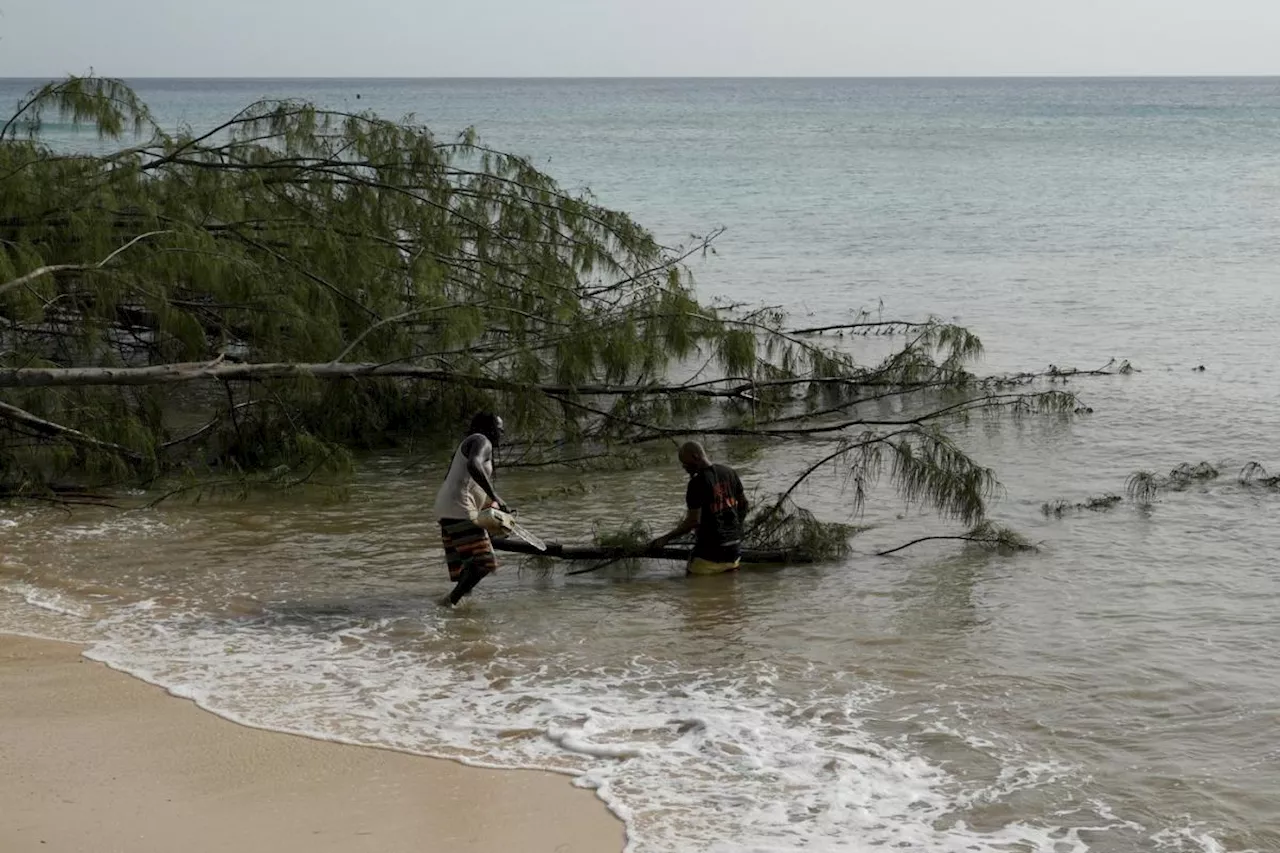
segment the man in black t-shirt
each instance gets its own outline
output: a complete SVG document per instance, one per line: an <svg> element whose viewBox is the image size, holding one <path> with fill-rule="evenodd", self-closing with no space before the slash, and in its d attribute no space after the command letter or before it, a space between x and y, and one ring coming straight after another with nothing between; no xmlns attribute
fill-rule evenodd
<svg viewBox="0 0 1280 853"><path fill-rule="evenodd" d="M740 478L731 467L711 462L704 449L698 442L688 442L679 449L679 461L690 476L686 494L687 515L678 527L651 542L650 547L659 548L692 531L696 531L695 543L687 569L689 574L716 574L737 569L740 561L743 525L749 506Z"/></svg>

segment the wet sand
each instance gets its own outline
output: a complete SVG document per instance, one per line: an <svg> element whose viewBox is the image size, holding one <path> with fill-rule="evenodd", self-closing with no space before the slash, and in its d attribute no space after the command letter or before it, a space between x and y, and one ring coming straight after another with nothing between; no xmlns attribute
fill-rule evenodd
<svg viewBox="0 0 1280 853"><path fill-rule="evenodd" d="M574 788L566 776L528 771L493 771L383 750L349 746L242 727L203 711L194 704L80 656L78 646L0 634L0 849L8 853L139 853L225 851L292 853L435 851L517 851L569 853L623 850L624 827L590 791Z"/></svg>

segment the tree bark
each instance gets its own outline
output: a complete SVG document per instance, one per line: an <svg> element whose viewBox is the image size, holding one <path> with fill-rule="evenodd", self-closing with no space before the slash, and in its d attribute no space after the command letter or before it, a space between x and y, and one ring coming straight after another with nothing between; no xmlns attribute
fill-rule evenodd
<svg viewBox="0 0 1280 853"><path fill-rule="evenodd" d="M350 363L238 363L216 360L212 362L177 363L146 367L0 368L0 387L135 386L182 383L202 380L245 381L310 377L318 379L406 378L465 385L491 390L526 391L532 386L522 383L406 364ZM538 385L535 389L546 394L619 396L649 394L680 393L711 397L740 396L752 387L726 388L643 385L600 385ZM776 384L803 384L815 380L801 379Z"/></svg>

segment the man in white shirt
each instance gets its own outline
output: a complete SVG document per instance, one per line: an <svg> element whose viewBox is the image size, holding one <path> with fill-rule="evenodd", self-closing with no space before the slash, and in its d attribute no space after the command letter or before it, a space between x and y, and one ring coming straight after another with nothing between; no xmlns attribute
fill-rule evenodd
<svg viewBox="0 0 1280 853"><path fill-rule="evenodd" d="M504 432L503 419L485 411L474 416L467 434L453 455L446 477L436 496L434 511L440 523L442 539L450 580L455 583L454 589L439 602L444 606L454 606L475 587L482 578L497 570L496 556L488 532L476 523L477 515L489 506L495 506L504 513L510 510L497 494L492 483L494 452Z"/></svg>

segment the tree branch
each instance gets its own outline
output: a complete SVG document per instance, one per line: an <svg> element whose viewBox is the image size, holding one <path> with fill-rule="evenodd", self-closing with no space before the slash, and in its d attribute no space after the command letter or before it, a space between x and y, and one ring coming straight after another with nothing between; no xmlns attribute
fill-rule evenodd
<svg viewBox="0 0 1280 853"><path fill-rule="evenodd" d="M144 458L141 454L123 446L95 439L77 430L42 419L22 409L0 402L0 417L26 427L44 435L60 438L74 445L112 453L125 457L136 463L141 463Z"/></svg>
<svg viewBox="0 0 1280 853"><path fill-rule="evenodd" d="M693 546L669 546L636 551L624 548L597 546L572 546L550 541L546 542L546 552L540 552L533 546L519 539L496 537L491 540L495 550L573 561L604 560L631 558L660 559L682 561L688 561ZM745 549L742 553L742 562L750 564L811 563L813 558L801 551L781 550L759 550Z"/></svg>
<svg viewBox="0 0 1280 853"><path fill-rule="evenodd" d="M974 542L990 546L1011 548L1018 550L1036 550L1035 546L1003 535L982 535L965 534L961 535L937 535L921 537L898 547L878 552L875 556L885 556L893 554L924 542L942 540Z"/></svg>
<svg viewBox="0 0 1280 853"><path fill-rule="evenodd" d="M341 362L364 340L374 331L386 325L434 312L457 306L435 306L433 307L413 310L379 320L366 328L339 354L328 363L336 364Z"/></svg>
<svg viewBox="0 0 1280 853"><path fill-rule="evenodd" d="M173 232L167 230L146 232L132 239L114 251L102 260L93 264L65 264L41 266L25 274L0 285L0 296L10 290L27 284L43 276L56 273L74 271L87 272L100 270L123 252L145 238Z"/></svg>
<svg viewBox="0 0 1280 853"><path fill-rule="evenodd" d="M192 432L182 437L165 442L160 447L165 450L192 440L206 433L218 425L227 413L220 413L214 419ZM236 412L268 401L262 400L252 400L237 404L233 407Z"/></svg>
<svg viewBox="0 0 1280 853"><path fill-rule="evenodd" d="M846 330L853 330L865 328L888 327L895 327L903 329L919 328L935 324L931 321L916 322L912 321L893 321L860 322L795 329L788 331L793 335L818 334L829 331Z"/></svg>
<svg viewBox="0 0 1280 853"><path fill-rule="evenodd" d="M362 303L357 299L295 260L235 230L228 232L241 241L270 255L279 261L291 267L310 280L329 290L337 296L375 319L381 319L377 312Z"/></svg>
<svg viewBox="0 0 1280 853"><path fill-rule="evenodd" d="M0 369L0 387L111 386L132 386L180 383L204 379L239 381L309 377L321 379L376 378L412 378L458 384L466 384L489 390L518 391L536 390L546 394L596 396L636 396L681 393L713 397L740 396L741 389L688 388L683 386L573 385L552 384L532 386L521 382L461 374L455 372L404 364L350 363L224 363L188 362L144 367L97 367ZM812 380L798 378L793 384L803 384Z"/></svg>

